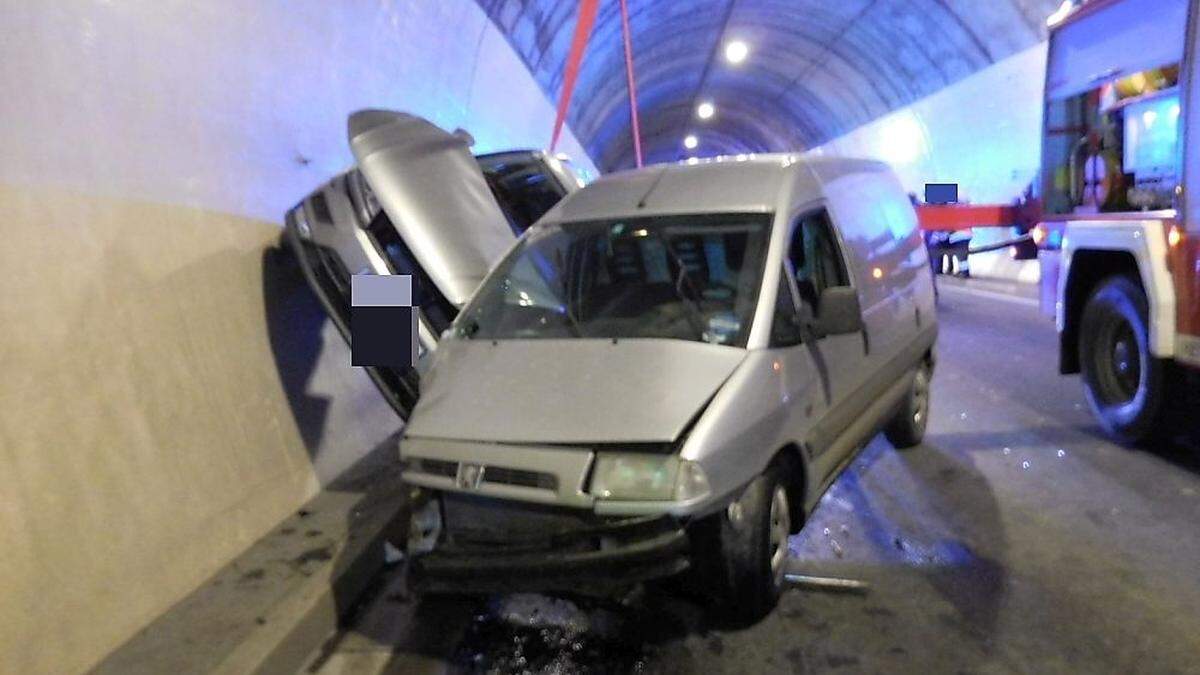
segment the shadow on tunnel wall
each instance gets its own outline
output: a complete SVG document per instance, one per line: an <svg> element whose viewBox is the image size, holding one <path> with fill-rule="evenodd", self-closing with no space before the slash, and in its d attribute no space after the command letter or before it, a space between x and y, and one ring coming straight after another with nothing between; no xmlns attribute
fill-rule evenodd
<svg viewBox="0 0 1200 675"><path fill-rule="evenodd" d="M311 395L307 385L314 374L323 346L322 328L328 319L317 298L308 286L298 263L290 252L281 247L267 247L262 254L262 290L271 350L277 372L295 422L310 456L315 458L324 432L330 405L328 397Z"/></svg>

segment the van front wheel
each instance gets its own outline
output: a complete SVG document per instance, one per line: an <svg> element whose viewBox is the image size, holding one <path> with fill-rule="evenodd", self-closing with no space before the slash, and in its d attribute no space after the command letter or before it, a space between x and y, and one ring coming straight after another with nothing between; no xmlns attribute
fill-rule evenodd
<svg viewBox="0 0 1200 675"><path fill-rule="evenodd" d="M714 536L706 540L700 553L705 559L698 562L715 576L721 609L739 625L748 625L766 616L775 606L784 589L789 536L793 529L791 500L780 463L775 463L750 483L740 497L721 512L710 517L710 531Z"/></svg>

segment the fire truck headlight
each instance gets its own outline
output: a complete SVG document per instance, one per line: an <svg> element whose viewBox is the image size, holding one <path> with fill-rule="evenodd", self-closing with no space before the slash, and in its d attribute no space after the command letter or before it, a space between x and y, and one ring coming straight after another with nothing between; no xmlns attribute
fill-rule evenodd
<svg viewBox="0 0 1200 675"><path fill-rule="evenodd" d="M1183 242L1183 233L1182 228L1178 225L1173 225L1168 232L1167 241L1169 247L1174 248L1178 247Z"/></svg>

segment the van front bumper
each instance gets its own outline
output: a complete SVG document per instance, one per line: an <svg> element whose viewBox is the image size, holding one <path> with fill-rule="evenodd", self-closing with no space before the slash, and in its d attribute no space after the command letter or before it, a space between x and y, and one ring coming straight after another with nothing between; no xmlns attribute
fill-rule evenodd
<svg viewBox="0 0 1200 675"><path fill-rule="evenodd" d="M640 582L675 575L689 568L689 538L682 522L672 516L645 516L604 518L576 509L516 505L489 500L466 507L481 506L495 515L486 519L470 514L468 531L456 526L454 510L462 511L462 502L451 496L458 504L444 506L446 532L432 552L413 557L409 569L409 583L416 591L428 593L560 592L599 596L618 595Z"/></svg>

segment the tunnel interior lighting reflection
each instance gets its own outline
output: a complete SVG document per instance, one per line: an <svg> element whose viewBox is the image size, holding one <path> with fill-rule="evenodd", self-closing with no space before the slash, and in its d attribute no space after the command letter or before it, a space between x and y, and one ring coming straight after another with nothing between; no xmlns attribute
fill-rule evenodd
<svg viewBox="0 0 1200 675"><path fill-rule="evenodd" d="M690 150L698 147L698 138L694 135L689 135L683 140L684 147Z"/></svg>
<svg viewBox="0 0 1200 675"><path fill-rule="evenodd" d="M749 47L744 41L738 40L728 42L725 48L725 56L727 61L732 64L739 64L745 61L749 53Z"/></svg>
<svg viewBox="0 0 1200 675"><path fill-rule="evenodd" d="M1047 18L1046 23L1048 27L1053 27L1060 23L1069 16L1074 8L1074 4L1073 0L1063 0L1058 9Z"/></svg>
<svg viewBox="0 0 1200 675"><path fill-rule="evenodd" d="M883 159L891 163L900 165L912 163L925 154L926 147L924 131L920 123L908 112L891 116L886 123L879 149Z"/></svg>
<svg viewBox="0 0 1200 675"><path fill-rule="evenodd" d="M697 116L703 120L711 119L715 113L715 107L713 103L709 102L702 102L697 108Z"/></svg>

